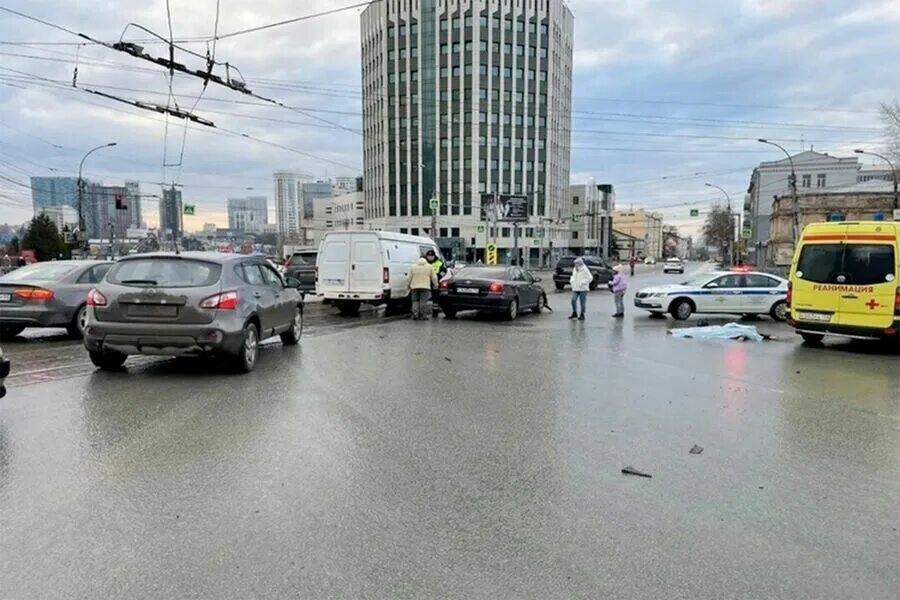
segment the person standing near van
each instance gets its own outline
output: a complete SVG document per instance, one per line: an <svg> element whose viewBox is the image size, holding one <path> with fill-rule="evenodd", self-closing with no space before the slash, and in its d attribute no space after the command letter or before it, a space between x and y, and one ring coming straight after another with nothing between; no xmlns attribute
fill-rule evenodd
<svg viewBox="0 0 900 600"><path fill-rule="evenodd" d="M570 284L572 288L572 297L571 302L572 312L569 319L585 320L586 302L587 293L593 279L593 275L585 264L583 258L575 258L573 271L570 277ZM580 305L580 315L578 312L578 305Z"/></svg>
<svg viewBox="0 0 900 600"><path fill-rule="evenodd" d="M437 317L439 309L437 304L438 284L446 275L448 271L446 266L433 249L426 250L425 259L433 269L436 275L438 283L435 284L432 291L432 316Z"/></svg>
<svg viewBox="0 0 900 600"><path fill-rule="evenodd" d="M615 318L620 318L624 317L624 296L627 289L627 282L624 273L624 267L617 264L614 268L615 274L613 278L610 282L610 289L613 293L615 304L615 312L612 316Z"/></svg>
<svg viewBox="0 0 900 600"><path fill-rule="evenodd" d="M438 281L436 272L424 257L418 259L417 263L411 267L407 279L407 283L410 290L412 305L412 318L415 320L428 320L427 305L433 289L438 288Z"/></svg>

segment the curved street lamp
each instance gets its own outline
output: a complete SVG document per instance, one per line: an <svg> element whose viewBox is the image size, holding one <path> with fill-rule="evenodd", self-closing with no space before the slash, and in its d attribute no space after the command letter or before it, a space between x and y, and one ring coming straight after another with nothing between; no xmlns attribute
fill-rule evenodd
<svg viewBox="0 0 900 600"><path fill-rule="evenodd" d="M865 151L861 149L857 149L853 151L858 154L869 155L877 157L886 162L891 167L891 176L893 184L893 208L896 209L900 208L900 197L898 197L898 175L900 175L891 160L884 156L875 152Z"/></svg>
<svg viewBox="0 0 900 600"><path fill-rule="evenodd" d="M789 179L789 184L792 196L792 213L793 239L795 247L800 233L799 212L799 206L797 194L796 179L796 175L793 161L789 152L782 146L776 143L759 137L758 142L774 146L778 148L784 152L789 161L791 172Z"/></svg>
<svg viewBox="0 0 900 600"><path fill-rule="evenodd" d="M85 225L83 209L83 184L82 171L85 160L93 153L104 148L116 146L118 142L112 142L95 147L88 151L82 158L79 166L77 184L78 211L79 225L79 230L85 237L84 247L87 248L87 237L85 231Z"/></svg>
<svg viewBox="0 0 900 600"><path fill-rule="evenodd" d="M735 236L734 227L734 222L732 212L731 198L727 191L723 188L717 185L707 182L704 186L717 189L725 195L727 202L727 209L731 229L729 241L729 256L733 264L736 264L739 257L739 251L736 252L734 241ZM740 212L737 213L738 221L738 233L741 229L741 217Z"/></svg>

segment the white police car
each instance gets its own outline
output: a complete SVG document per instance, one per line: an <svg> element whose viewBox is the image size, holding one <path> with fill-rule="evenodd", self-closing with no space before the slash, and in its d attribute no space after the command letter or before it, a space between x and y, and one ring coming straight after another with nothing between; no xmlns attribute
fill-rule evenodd
<svg viewBox="0 0 900 600"><path fill-rule="evenodd" d="M737 271L723 272L719 271L704 274L682 283L642 289L635 294L634 305L658 315L668 312L676 319L683 320L695 313L710 313L748 315L769 314L774 320L783 321L786 317L787 280L770 274L750 271Z"/></svg>

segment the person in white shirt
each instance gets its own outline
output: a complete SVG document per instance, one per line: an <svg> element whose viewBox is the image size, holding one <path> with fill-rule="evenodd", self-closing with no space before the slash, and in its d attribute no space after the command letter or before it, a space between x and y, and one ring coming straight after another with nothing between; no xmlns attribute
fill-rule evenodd
<svg viewBox="0 0 900 600"><path fill-rule="evenodd" d="M574 266L572 274L570 277L570 283L573 292L571 302L572 312L569 319L585 320L586 302L587 293L593 279L593 275L585 264L582 258L576 258L574 262ZM578 305L580 305L580 315L578 312Z"/></svg>

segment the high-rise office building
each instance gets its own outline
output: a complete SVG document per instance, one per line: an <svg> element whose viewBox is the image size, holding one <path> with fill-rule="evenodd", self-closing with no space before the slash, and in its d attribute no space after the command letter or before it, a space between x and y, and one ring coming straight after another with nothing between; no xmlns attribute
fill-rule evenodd
<svg viewBox="0 0 900 600"><path fill-rule="evenodd" d="M39 214L41 209L61 206L77 207L77 177L31 177L30 181L34 213Z"/></svg>
<svg viewBox="0 0 900 600"><path fill-rule="evenodd" d="M125 238L128 228L140 228L142 209L139 182L127 182L122 186L109 186L96 183L85 182L82 203L87 236L94 239L109 237L111 225L113 235L118 238Z"/></svg>
<svg viewBox="0 0 900 600"><path fill-rule="evenodd" d="M530 216L521 245L533 247L532 255L541 254L534 234L547 219L555 222L561 205L568 195L571 142L572 53L574 17L562 0L386 0L370 4L361 15L365 205L366 219L376 226L419 234L430 230L431 198L437 199L437 237L444 231L464 239L467 248L484 245L477 238L482 193L526 195ZM510 227L503 226L496 236L502 257L513 244ZM567 228L549 223L549 241L567 242Z"/></svg>
<svg viewBox="0 0 900 600"><path fill-rule="evenodd" d="M273 173L274 185L274 198L276 210L276 217L278 236L282 242L299 242L301 213L298 207L298 201L300 192L299 185L307 176L296 172L288 171L277 171Z"/></svg>
<svg viewBox="0 0 900 600"><path fill-rule="evenodd" d="M262 226L268 223L268 211L267 198L263 196L250 196L243 198L229 198L227 202L228 228L232 230L254 233L262 232Z"/></svg>
<svg viewBox="0 0 900 600"><path fill-rule="evenodd" d="M163 190L163 195L159 205L159 234L163 240L167 240L180 239L183 229L183 207L181 191L173 188L167 188Z"/></svg>

